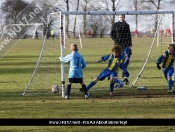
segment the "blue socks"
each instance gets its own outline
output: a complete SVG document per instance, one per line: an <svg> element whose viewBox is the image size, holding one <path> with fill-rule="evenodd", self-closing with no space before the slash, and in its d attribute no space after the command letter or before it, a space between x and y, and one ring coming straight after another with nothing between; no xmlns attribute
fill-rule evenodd
<svg viewBox="0 0 175 132"><path fill-rule="evenodd" d="M110 82L110 92L113 92L114 84L114 82Z"/></svg>
<svg viewBox="0 0 175 132"><path fill-rule="evenodd" d="M168 89L171 90L172 88L172 84L173 84L172 80L168 80Z"/></svg>
<svg viewBox="0 0 175 132"><path fill-rule="evenodd" d="M86 88L87 91L96 84L93 80L91 83L90 81L90 83ZM114 82L110 82L110 91L113 92L114 84Z"/></svg>
<svg viewBox="0 0 175 132"><path fill-rule="evenodd" d="M90 81L90 83L86 88L87 91L96 84L93 80L91 83Z"/></svg>

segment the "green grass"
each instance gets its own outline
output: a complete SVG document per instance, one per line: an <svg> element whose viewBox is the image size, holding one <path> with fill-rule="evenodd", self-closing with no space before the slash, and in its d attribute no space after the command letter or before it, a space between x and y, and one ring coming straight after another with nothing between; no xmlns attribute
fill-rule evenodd
<svg viewBox="0 0 175 132"><path fill-rule="evenodd" d="M130 88L131 85L125 87L121 89L116 89L114 98L110 98L108 88L109 82L106 80L99 82L90 90L91 96L89 99L84 99L84 95L80 92L78 92L79 84L73 84L71 93L71 97L68 101L61 97L61 93L55 94L51 94L51 86L55 83L61 82L60 75L60 63L57 57L60 56L59 44L57 46L58 49L54 50L55 54L48 54L52 45L52 41L59 43L58 40L51 40L47 41L47 46L39 67L31 87L29 87L28 93L24 96L21 95L26 87L28 82L30 79L37 61L41 46L43 40L20 40L0 61L0 118L57 118L55 119L63 118L140 118L175 118L175 104L174 100L175 98L174 93L170 94L166 93L167 89L167 85L162 72L156 69L155 62L158 56L167 49L167 44L158 47L154 47L152 53L143 73L136 84L136 87L142 85L147 86L148 90L142 91L136 90L136 88ZM113 43L110 38L105 38L97 39L82 39L83 47L81 50L79 45L79 51L84 57L87 63L87 67L83 70L84 78L86 85L96 77L108 64L104 62L99 64L95 63L101 56L110 53ZM47 127L41 126L36 127L24 126L1 126L0 131L61 131L59 132L68 131L102 131L106 132L111 131L116 131L127 132L132 131L136 132L145 131L157 132L172 131L175 129L174 127L143 127L139 126L129 127L111 126L113 127L103 126L75 126L73 127L69 126L55 127L51 126ZM143 59L149 51L150 45L146 44L151 40L148 38L133 38L133 54L131 58L131 62L128 68L130 75L130 83L134 80L139 70L143 65ZM70 39L66 44L65 55L69 53L69 47L72 42L79 44L79 39ZM65 65L65 80L67 84L67 65ZM48 93L39 94L36 92L42 92L44 88ZM118 75L121 79L121 70Z"/></svg>

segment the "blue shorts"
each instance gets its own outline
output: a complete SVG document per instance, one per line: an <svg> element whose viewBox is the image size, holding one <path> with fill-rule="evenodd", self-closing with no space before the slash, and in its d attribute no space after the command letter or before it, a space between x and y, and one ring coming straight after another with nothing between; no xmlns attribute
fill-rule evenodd
<svg viewBox="0 0 175 132"><path fill-rule="evenodd" d="M103 70L97 77L97 79L101 80L101 81L105 79L105 78L110 76L111 77L116 77L117 76L116 72L112 71L111 71L107 68Z"/></svg>
<svg viewBox="0 0 175 132"><path fill-rule="evenodd" d="M168 75L169 77L173 77L172 76L174 72L174 68L170 67L171 68L163 68L163 70L162 70L166 79L167 79Z"/></svg>

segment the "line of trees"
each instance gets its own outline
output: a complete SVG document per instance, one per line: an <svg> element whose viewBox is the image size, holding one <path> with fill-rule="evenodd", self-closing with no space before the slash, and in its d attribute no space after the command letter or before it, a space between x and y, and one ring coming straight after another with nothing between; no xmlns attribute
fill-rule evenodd
<svg viewBox="0 0 175 132"><path fill-rule="evenodd" d="M46 23L47 19L47 14L51 13L52 12L57 12L62 10L67 11L117 11L122 9L129 10L137 11L140 10L169 10L171 5L171 8L175 7L175 1L173 0L129 0L131 1L125 0L60 0L55 2L54 4L50 3L50 0L34 0L33 4L30 4L24 0L5 0L0 7L1 11L1 30L8 23L18 24L22 17L26 15L37 6L34 4L39 4L44 10L39 14L44 17L41 18L39 22L41 22ZM73 18L75 19L70 19L69 15L66 15L66 38L70 38L69 32L70 30L70 24L73 25L72 31L73 33L73 37L76 37L76 32L77 26L81 26L82 31L84 35L84 37L87 37L87 31L90 30L92 31L92 37L97 37L100 33L100 37L103 37L104 34L108 33L113 23L118 19L115 15L105 16L91 16L83 15L81 22L82 23L78 25L77 19L78 17ZM135 29L138 29L139 18L137 14L131 18L135 24ZM156 29L158 16L156 14L153 19L155 24L156 22L154 29L155 27ZM22 11L27 7L27 11L23 12ZM20 14L21 12L24 14ZM49 26L51 26L52 22Z"/></svg>

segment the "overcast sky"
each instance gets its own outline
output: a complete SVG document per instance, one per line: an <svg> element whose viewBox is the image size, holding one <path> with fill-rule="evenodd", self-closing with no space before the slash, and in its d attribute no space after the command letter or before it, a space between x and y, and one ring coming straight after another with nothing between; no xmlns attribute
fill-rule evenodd
<svg viewBox="0 0 175 132"><path fill-rule="evenodd" d="M132 19L129 18L131 17L126 16L126 20L130 25L131 30L134 30L135 28L135 24ZM120 11L125 11L129 9L123 6L124 7L120 8ZM169 8L166 10L172 10L172 6L167 2L166 6L167 5L169 5ZM170 17L166 16L162 19L166 19L166 22L170 21L169 20L169 18ZM1 5L1 4L6 0L0 0L0 7ZM131 0L123 0L120 2L124 2L129 1ZM34 0L24 0L26 1L30 2L29 3L33 1ZM144 25L146 23L145 21ZM139 26L141 27L140 24ZM102 0L98 0L100 1ZM93 1L94 0L92 0L92 1ZM124 5L125 5L125 4L124 3Z"/></svg>

